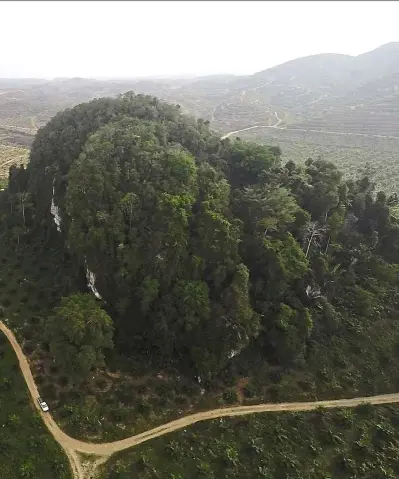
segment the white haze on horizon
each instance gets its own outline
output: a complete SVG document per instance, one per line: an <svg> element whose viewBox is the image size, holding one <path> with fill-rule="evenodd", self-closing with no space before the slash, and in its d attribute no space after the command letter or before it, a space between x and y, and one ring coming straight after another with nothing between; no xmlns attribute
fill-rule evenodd
<svg viewBox="0 0 399 479"><path fill-rule="evenodd" d="M0 4L0 43L1 47L0 77L52 78L57 77L127 78L138 77L189 77L214 74L251 74L295 58L320 53L339 53L357 55L394 41L399 41L398 21L399 17L399 2L370 1L312 2L193 1L157 2L82 1L70 2L2 2Z"/></svg>

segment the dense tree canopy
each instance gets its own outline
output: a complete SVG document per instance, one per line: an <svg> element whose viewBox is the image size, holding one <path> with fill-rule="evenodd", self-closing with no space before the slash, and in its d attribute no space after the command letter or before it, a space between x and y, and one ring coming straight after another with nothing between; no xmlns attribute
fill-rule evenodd
<svg viewBox="0 0 399 479"><path fill-rule="evenodd" d="M178 107L167 105L154 98L130 93L115 99L99 99L60 113L39 131L33 145L28 169L12 171L9 188L2 198L3 220L19 235L46 231L51 241L59 241L61 250L76 261L76 276L84 277L85 270L91 272L97 290L114 322L116 346L128 354L132 351L150 352L161 363L176 362L189 367L198 375L209 377L221 370L244 351L257 351L267 360L286 366L305 360L308 347L316 341L323 342L347 326L344 320L383 312L397 302L399 221L390 213L398 200L375 191L368 177L346 182L335 166L322 160L308 160L302 167L292 162L282 166L279 149L237 140L221 140L209 130L206 122L182 116ZM56 233L55 215L60 217L60 232ZM18 211L11 221L7 215L11 211Z"/></svg>
<svg viewBox="0 0 399 479"><path fill-rule="evenodd" d="M113 348L112 336L113 332L112 320L91 295L78 293L62 299L61 304L56 310L54 315L48 322L46 334L50 347L50 351L58 367L74 381L83 381L94 367L104 366L104 350Z"/></svg>

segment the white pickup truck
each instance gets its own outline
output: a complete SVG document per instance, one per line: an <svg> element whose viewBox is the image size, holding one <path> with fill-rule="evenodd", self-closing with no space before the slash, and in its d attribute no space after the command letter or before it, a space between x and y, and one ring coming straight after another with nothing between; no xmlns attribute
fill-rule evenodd
<svg viewBox="0 0 399 479"><path fill-rule="evenodd" d="M49 410L49 408L46 402L42 400L43 399L39 397L38 400L37 398L39 404L41 408L44 412L48 412Z"/></svg>

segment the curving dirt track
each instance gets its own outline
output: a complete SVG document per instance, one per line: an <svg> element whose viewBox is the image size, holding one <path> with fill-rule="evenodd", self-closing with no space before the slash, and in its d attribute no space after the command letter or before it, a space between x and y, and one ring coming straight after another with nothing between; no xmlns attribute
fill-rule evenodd
<svg viewBox="0 0 399 479"><path fill-rule="evenodd" d="M285 131L302 132L308 133L306 132L325 134L344 136L354 136L370 138L399 139L399 136L382 135L368 134L348 132L341 132L326 130L305 129L301 128L294 128L280 127L282 120L276 116L276 111L275 114L277 121L274 125L256 125L248 127L238 130L232 131L226 134L221 137L222 140L241 132L250 130L255 129L261 129L265 128L283 130Z"/></svg>
<svg viewBox="0 0 399 479"><path fill-rule="evenodd" d="M18 358L21 370L35 405L48 429L54 438L60 445L68 456L75 479L89 479L94 471L88 473L83 471L81 460L77 453L93 454L99 456L92 468L104 462L114 453L137 445L144 442L186 427L201 421L229 416L230 417L265 412L300 411L307 411L316 409L321 407L330 408L355 407L364 403L376 405L399 403L399 393L381 395L369 397L362 397L349 399L269 404L263 404L248 406L235 406L196 413L165 424L140 434L121 440L109 443L96 444L82 441L73 438L64 433L58 426L50 414L42 412L37 402L38 390L33 378L28 361L11 330L0 320L0 329L8 339Z"/></svg>

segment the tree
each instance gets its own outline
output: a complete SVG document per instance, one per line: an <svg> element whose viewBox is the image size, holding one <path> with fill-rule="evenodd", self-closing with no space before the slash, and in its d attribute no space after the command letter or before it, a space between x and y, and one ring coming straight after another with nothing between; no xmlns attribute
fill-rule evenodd
<svg viewBox="0 0 399 479"><path fill-rule="evenodd" d="M306 249L305 256L307 258L312 244L316 244L319 246L322 239L326 230L326 228L315 221L316 222L308 222L303 229L303 238L306 245Z"/></svg>
<svg viewBox="0 0 399 479"><path fill-rule="evenodd" d="M308 309L303 309L302 311L298 311L285 304L281 304L272 327L269 333L269 339L274 349L274 354L281 364L287 365L299 356L303 356L306 342L311 332L313 325L312 318Z"/></svg>
<svg viewBox="0 0 399 479"><path fill-rule="evenodd" d="M93 296L89 294L76 293L68 297L62 298L60 306L56 308L54 316L50 318L46 327L46 336L50 346L50 352L59 368L75 382L83 381L93 369L104 365L104 350L114 348L112 339L114 328L111 318L99 305Z"/></svg>
<svg viewBox="0 0 399 479"><path fill-rule="evenodd" d="M329 246L331 241L334 242L336 241L338 233L340 229L343 225L345 215L345 211L342 207L338 211L334 211L331 216L327 220L326 229L328 233L328 237L326 246L325 251L327 255Z"/></svg>
<svg viewBox="0 0 399 479"><path fill-rule="evenodd" d="M264 237L270 232L276 231L294 222L296 212L300 209L294 198L286 188L268 185L258 185L254 187L246 187L242 194L237 195L237 209L245 208L245 211L240 212L240 217L247 223L252 221L252 230L259 233Z"/></svg>
<svg viewBox="0 0 399 479"><path fill-rule="evenodd" d="M226 152L228 156L228 178L230 183L233 188L241 188L258 183L263 176L280 162L281 150L268 147L254 143L238 140L231 142L230 146Z"/></svg>
<svg viewBox="0 0 399 479"><path fill-rule="evenodd" d="M26 227L26 215L25 213L27 208L33 206L31 202L30 201L30 194L27 192L19 192L21 193L17 193L17 196L19 204L19 208L21 212L23 221L23 226Z"/></svg>
<svg viewBox="0 0 399 479"><path fill-rule="evenodd" d="M318 221L325 218L330 210L338 205L340 197L339 187L341 182L342 174L334 164L319 159L315 161L309 159L306 163L306 167L305 171L308 181L307 187L301 189L299 193L299 205L310 212L313 219Z"/></svg>

